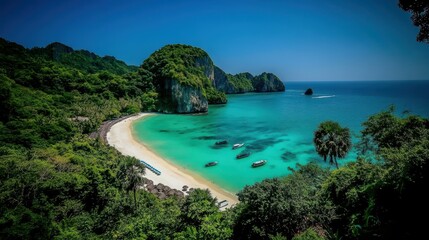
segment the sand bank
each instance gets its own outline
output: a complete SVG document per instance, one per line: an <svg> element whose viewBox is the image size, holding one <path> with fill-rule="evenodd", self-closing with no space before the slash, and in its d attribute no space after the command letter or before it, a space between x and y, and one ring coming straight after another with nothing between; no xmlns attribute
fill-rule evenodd
<svg viewBox="0 0 429 240"><path fill-rule="evenodd" d="M143 160L157 169L161 171L161 175L157 175L147 169L145 177L151 180L156 184L161 183L175 189L181 190L184 185L194 188L209 189L213 196L219 200L217 201L227 200L229 203L228 208L238 202L236 195L230 193L215 185L207 180L176 165L161 157L142 143L135 140L132 130L132 122L138 119L149 116L154 114L146 113L141 114L128 118L117 123L112 126L107 134L107 138L108 144L114 147L124 155L128 156L132 156L140 160Z"/></svg>

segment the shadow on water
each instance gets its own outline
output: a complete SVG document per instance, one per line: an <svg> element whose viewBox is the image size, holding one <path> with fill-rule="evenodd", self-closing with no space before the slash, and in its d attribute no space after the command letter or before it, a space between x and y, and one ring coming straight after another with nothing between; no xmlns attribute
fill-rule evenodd
<svg viewBox="0 0 429 240"><path fill-rule="evenodd" d="M289 151L284 152L281 156L281 158L285 161L295 160L297 156L298 155L294 153Z"/></svg>
<svg viewBox="0 0 429 240"><path fill-rule="evenodd" d="M309 149L309 150L302 151L299 153L304 154L310 154L308 155L313 154L314 154L317 152L313 149Z"/></svg>
<svg viewBox="0 0 429 240"><path fill-rule="evenodd" d="M269 147L273 146L278 143L283 142L283 140L276 138L267 138L265 139L261 139L255 140L246 145L246 150L254 152L260 152L264 151L267 147Z"/></svg>
<svg viewBox="0 0 429 240"><path fill-rule="evenodd" d="M215 149L221 149L227 148L231 147L227 144L223 144L219 145L214 144L210 146L210 148Z"/></svg>
<svg viewBox="0 0 429 240"><path fill-rule="evenodd" d="M197 136L199 137L194 137L191 139L202 140L216 140L219 138L216 136Z"/></svg>

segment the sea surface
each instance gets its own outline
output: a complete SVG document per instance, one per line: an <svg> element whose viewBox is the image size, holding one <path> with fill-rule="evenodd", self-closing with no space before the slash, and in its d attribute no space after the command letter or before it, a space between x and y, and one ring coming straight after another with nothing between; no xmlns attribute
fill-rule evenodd
<svg viewBox="0 0 429 240"><path fill-rule="evenodd" d="M208 114L198 115L172 115L162 114L145 118L134 123L133 127L138 139L167 160L199 175L231 192L239 192L244 186L253 184L266 178L281 177L291 173L290 168L296 168L297 164L305 164L311 161L330 167L316 153L312 140L314 131L321 122L328 120L338 121L342 126L352 129L353 143L357 143L362 123L370 116L384 110L393 104L396 108L396 114L401 115L405 111L425 117L429 117L429 81L354 81L352 82L285 82L286 91L279 93L253 93L228 95L228 103L224 105L210 105ZM357 155L353 148L346 158L338 160L340 164L355 160ZM267 164L258 168L252 168L251 163L262 159L268 160ZM251 152L250 157L236 160L236 155L242 152ZM229 140L226 146L216 146L215 142L224 139ZM307 88L313 88L314 96L302 95ZM242 148L232 150L233 143L246 143ZM205 163L218 160L218 165L205 168Z"/></svg>

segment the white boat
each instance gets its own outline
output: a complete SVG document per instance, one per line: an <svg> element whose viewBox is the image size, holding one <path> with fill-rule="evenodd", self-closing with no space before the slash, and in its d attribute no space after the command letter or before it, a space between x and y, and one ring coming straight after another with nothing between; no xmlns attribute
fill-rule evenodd
<svg viewBox="0 0 429 240"><path fill-rule="evenodd" d="M228 206L228 201L226 200L224 200L218 203L218 207L221 208Z"/></svg>
<svg viewBox="0 0 429 240"><path fill-rule="evenodd" d="M236 149L241 147L244 146L244 143L236 143L238 144L234 144L232 148L232 149Z"/></svg>
<svg viewBox="0 0 429 240"><path fill-rule="evenodd" d="M252 162L252 167L257 167L265 165L267 161L265 160L261 160L254 162L253 164Z"/></svg>

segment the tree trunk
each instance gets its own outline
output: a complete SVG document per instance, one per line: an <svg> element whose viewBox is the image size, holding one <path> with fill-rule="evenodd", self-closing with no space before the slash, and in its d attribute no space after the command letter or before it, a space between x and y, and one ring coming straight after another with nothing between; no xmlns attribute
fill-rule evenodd
<svg viewBox="0 0 429 240"><path fill-rule="evenodd" d="M337 169L339 169L338 163L336 157L334 157L334 161Z"/></svg>
<svg viewBox="0 0 429 240"><path fill-rule="evenodd" d="M135 204L135 208L137 208L136 195L136 190L134 187L133 192L134 200Z"/></svg>

